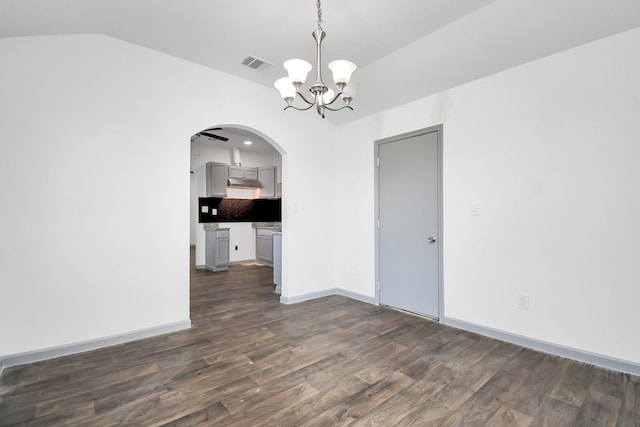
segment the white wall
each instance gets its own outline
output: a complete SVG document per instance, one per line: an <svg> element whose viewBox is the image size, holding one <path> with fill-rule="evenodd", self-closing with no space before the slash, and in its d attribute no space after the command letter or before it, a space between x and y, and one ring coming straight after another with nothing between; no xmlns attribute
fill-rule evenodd
<svg viewBox="0 0 640 427"><path fill-rule="evenodd" d="M325 289L335 282L335 265L325 257L336 245L332 226L318 236L308 225L326 221L322 196L331 196L333 189L324 177L333 175L331 140L335 140L335 129L311 114L284 112L277 92L206 68L127 43L99 35L75 35L0 39L0 145L0 194L3 202L0 211L0 325L0 357L95 339L187 320L189 316L189 136L213 123L245 125L276 141L288 156L284 162L285 190L283 247L283 296L296 296Z"/></svg>
<svg viewBox="0 0 640 427"><path fill-rule="evenodd" d="M640 363L640 342L635 339L640 318L637 303L640 299L637 212L640 208L640 167L640 128L637 124L640 114L640 28L530 63L410 104L405 105L339 128L337 177L354 185L337 188L337 268L338 286L363 295L374 297L374 193L373 141L442 123L444 127L444 314L448 317L613 358ZM530 311L516 309L518 293L530 294ZM480 216L470 216L471 201L480 201Z"/></svg>

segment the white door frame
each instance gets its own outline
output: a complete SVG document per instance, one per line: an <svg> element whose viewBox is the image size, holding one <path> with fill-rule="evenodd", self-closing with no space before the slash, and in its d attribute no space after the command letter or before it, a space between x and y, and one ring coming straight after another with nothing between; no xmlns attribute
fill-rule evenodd
<svg viewBox="0 0 640 427"><path fill-rule="evenodd" d="M375 229L375 300L376 304L380 305L380 230L379 226L380 198L379 190L380 186L379 151L381 144L397 141L416 136L432 133L437 133L437 149L438 153L437 160L437 202L438 206L437 215L437 220L438 238L436 242L438 246L438 316L438 321L444 318L444 288L443 265L443 195L443 125L441 124L374 141L374 157L375 179L374 187L375 199L374 213L375 217L374 225Z"/></svg>

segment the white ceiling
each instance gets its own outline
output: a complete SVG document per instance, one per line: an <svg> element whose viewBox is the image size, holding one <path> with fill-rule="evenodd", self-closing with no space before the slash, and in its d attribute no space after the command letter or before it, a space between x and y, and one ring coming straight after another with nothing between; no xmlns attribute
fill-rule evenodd
<svg viewBox="0 0 640 427"><path fill-rule="evenodd" d="M392 0L323 0L323 28L327 34L323 47L324 67L331 59L350 59L360 67L354 77L360 82L360 89L353 103L355 110L327 114L327 119L337 125L362 117L582 44L640 26L640 0ZM316 0L0 0L0 37L55 34L100 33L131 42L272 87L273 81L285 74L281 64L288 58L299 57L314 63L315 47L311 34L317 21ZM247 53L275 64L255 71L240 64ZM325 81L330 82L329 70L323 70Z"/></svg>

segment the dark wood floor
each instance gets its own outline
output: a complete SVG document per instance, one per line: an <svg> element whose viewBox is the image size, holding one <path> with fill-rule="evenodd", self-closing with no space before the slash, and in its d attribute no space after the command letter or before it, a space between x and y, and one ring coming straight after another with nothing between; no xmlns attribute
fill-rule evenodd
<svg viewBox="0 0 640 427"><path fill-rule="evenodd" d="M43 362L7 369L0 379L0 425L83 426L133 425L140 426L172 425L179 426L332 426L336 425L427 426L640 426L640 379L540 353L448 327L424 319L336 296L290 306L282 305L273 291L270 268L257 266L232 266L229 272L215 273L192 270L192 328L186 331Z"/></svg>

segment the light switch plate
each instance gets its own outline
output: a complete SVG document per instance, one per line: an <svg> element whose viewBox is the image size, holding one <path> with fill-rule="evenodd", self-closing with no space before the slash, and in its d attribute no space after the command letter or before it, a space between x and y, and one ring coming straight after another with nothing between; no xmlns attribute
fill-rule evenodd
<svg viewBox="0 0 640 427"><path fill-rule="evenodd" d="M476 216L480 215L479 208L479 202L475 201L471 203L471 214L472 216Z"/></svg>
<svg viewBox="0 0 640 427"><path fill-rule="evenodd" d="M518 308L524 310L529 310L529 295L527 294L518 294Z"/></svg>

